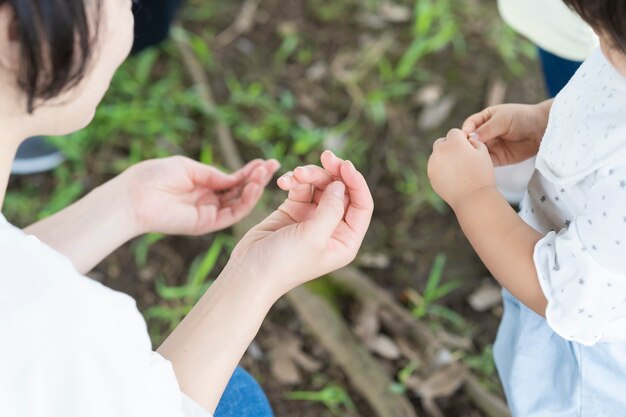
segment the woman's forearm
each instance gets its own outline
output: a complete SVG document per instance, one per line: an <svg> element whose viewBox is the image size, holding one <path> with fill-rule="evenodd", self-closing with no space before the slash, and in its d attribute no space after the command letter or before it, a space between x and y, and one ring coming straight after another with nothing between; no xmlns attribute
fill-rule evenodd
<svg viewBox="0 0 626 417"><path fill-rule="evenodd" d="M137 229L133 223L128 209L127 196L120 192L111 181L94 190L82 199L65 209L24 229L26 233L33 235L54 249L68 257L80 273L86 273L123 244L137 235Z"/></svg>
<svg viewBox="0 0 626 417"><path fill-rule="evenodd" d="M260 276L253 277L248 273L229 264L203 297L175 330L157 350L161 355L172 362L181 390L187 395L210 412L214 412L225 388L243 354L257 333L264 318L279 295L270 291L268 286Z"/></svg>
<svg viewBox="0 0 626 417"><path fill-rule="evenodd" d="M523 221L499 192L494 187L486 187L475 192L457 204L454 209L462 229L477 253L485 265L504 288L538 314L544 316L547 302L540 286L533 258L534 249L537 243L543 236Z"/></svg>

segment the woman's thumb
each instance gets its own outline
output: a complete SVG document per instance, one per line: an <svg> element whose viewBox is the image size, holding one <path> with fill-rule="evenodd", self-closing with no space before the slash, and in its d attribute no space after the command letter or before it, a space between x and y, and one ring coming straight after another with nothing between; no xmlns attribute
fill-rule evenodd
<svg viewBox="0 0 626 417"><path fill-rule="evenodd" d="M333 233L344 217L344 209L345 185L339 181L335 181L326 187L319 201L317 209L311 221L311 225L316 235L327 240L331 237Z"/></svg>

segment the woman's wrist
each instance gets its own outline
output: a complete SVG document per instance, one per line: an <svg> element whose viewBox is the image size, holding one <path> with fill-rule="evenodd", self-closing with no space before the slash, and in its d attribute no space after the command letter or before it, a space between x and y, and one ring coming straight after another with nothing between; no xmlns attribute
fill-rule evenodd
<svg viewBox="0 0 626 417"><path fill-rule="evenodd" d="M132 200L132 191L127 185L124 177L120 175L99 186L86 197L93 198L92 206L95 214L101 218L110 217L110 221L116 224L117 231L123 235L123 239L127 241L151 231L145 229L137 215Z"/></svg>
<svg viewBox="0 0 626 417"><path fill-rule="evenodd" d="M139 234L139 230L130 215L126 200L128 196L113 180L95 189L80 200L63 210L24 229L26 233L34 235L49 246L68 257L72 261L79 272L86 273L121 245ZM89 246L88 252L84 249Z"/></svg>
<svg viewBox="0 0 626 417"><path fill-rule="evenodd" d="M216 282L231 290L235 293L250 298L250 301L257 305L267 307L268 310L276 301L286 293L286 290L282 289L277 285L275 276L270 276L264 271L249 264L246 259L239 259L235 253L230 259L216 280Z"/></svg>

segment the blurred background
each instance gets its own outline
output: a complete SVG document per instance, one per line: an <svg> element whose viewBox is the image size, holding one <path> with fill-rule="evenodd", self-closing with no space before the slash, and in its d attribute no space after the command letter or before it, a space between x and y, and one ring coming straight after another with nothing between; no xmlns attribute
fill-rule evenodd
<svg viewBox="0 0 626 417"><path fill-rule="evenodd" d="M230 170L239 159L275 158L282 162L282 173L302 163L316 163L322 150L329 149L352 161L365 174L377 204L374 219L360 255L351 268L322 279L276 304L242 363L263 385L278 416L351 416L376 417L447 416L505 416L491 350L501 312L499 290L462 235L451 211L431 190L425 171L432 142L487 105L509 102L536 103L546 97L534 47L517 35L500 19L494 0L187 0L167 41L128 60L118 73L91 126L71 137L51 138L68 159L52 173L12 178L4 215L22 227L59 210L139 160L181 154ZM144 236L125 245L89 275L93 278L134 297L147 320L155 347L166 337L216 277L240 235L241 229L199 238ZM252 221L285 197L272 184Z"/></svg>

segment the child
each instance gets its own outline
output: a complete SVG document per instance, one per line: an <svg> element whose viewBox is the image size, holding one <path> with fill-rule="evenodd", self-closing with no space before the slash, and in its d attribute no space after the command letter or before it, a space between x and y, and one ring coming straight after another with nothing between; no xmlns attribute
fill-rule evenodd
<svg viewBox="0 0 626 417"><path fill-rule="evenodd" d="M452 130L446 137L436 141L429 163L429 175L434 189L453 209L466 235L485 264L504 288L504 314L494 349L496 363L513 416L622 416L626 408L626 250L626 3L612 0L565 0L599 34L601 47L588 58L556 99L534 106L512 105L497 106L469 118L461 130ZM536 167L518 216L494 187L493 165L513 164L537 154Z"/></svg>

